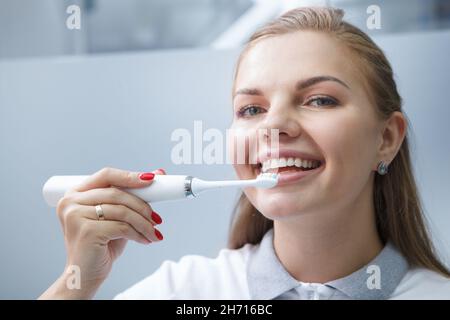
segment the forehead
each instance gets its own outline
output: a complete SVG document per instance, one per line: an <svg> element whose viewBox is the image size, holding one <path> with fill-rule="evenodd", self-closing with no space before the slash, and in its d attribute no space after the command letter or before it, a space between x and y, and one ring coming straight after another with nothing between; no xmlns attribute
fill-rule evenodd
<svg viewBox="0 0 450 320"><path fill-rule="evenodd" d="M247 51L240 64L236 80L236 87L272 87L277 84L284 85L292 85L300 79L321 75L330 75L341 79L353 87L358 81L357 69L353 53L336 39L324 33L311 31L301 31L275 36L260 40Z"/></svg>

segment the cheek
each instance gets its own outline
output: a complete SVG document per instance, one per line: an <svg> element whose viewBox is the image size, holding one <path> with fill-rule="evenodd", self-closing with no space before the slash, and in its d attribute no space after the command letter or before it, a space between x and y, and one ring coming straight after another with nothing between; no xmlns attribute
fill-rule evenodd
<svg viewBox="0 0 450 320"><path fill-rule="evenodd" d="M227 154L236 171L241 171L243 167L239 164L244 164L247 157L248 152L247 143L247 138L249 133L247 128L233 124L227 132L227 136L226 140L227 144Z"/></svg>
<svg viewBox="0 0 450 320"><path fill-rule="evenodd" d="M262 135L258 134L258 130L255 126L251 126L246 124L247 125L232 125L228 131L227 129L227 136L226 140L227 146L227 154L228 158L234 166L236 171L241 172L247 167L243 165L254 164L259 150L263 144L264 139Z"/></svg>
<svg viewBox="0 0 450 320"><path fill-rule="evenodd" d="M333 180L334 185L339 184L349 186L359 179L363 184L365 179L369 176L374 158L376 154L376 125L372 119L365 118L359 114L345 114L325 120L313 127L311 127L312 135L321 149L326 159L329 178Z"/></svg>
<svg viewBox="0 0 450 320"><path fill-rule="evenodd" d="M250 169L249 171L249 167L248 165L240 164L233 164L233 166L238 178L241 180L252 179L254 178L253 173Z"/></svg>

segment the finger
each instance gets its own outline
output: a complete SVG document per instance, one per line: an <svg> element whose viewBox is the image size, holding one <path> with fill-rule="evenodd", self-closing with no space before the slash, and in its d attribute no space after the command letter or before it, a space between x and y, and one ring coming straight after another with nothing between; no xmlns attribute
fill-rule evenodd
<svg viewBox="0 0 450 320"><path fill-rule="evenodd" d="M104 216L104 221L119 221L124 222L132 226L133 228L147 239L153 242L161 241L159 240L158 235L153 226L148 220L144 219L141 215L125 206L121 205L102 204L101 206ZM83 217L93 220L98 220L95 207L91 206L84 206L82 212L84 212Z"/></svg>
<svg viewBox="0 0 450 320"><path fill-rule="evenodd" d="M139 243L146 244L152 243L141 234L135 230L132 226L125 222L117 221L108 221L96 221L90 222L94 224L95 229L97 233L105 244L112 240L121 239L125 239L134 241Z"/></svg>
<svg viewBox="0 0 450 320"><path fill-rule="evenodd" d="M154 171L152 172L156 174L166 175L166 173L164 169L160 168Z"/></svg>
<svg viewBox="0 0 450 320"><path fill-rule="evenodd" d="M155 173L149 172L145 173L129 171L113 168L104 168L90 176L84 181L73 189L80 192L96 188L103 188L113 186L119 187L136 188L143 187L149 185L152 181Z"/></svg>
<svg viewBox="0 0 450 320"><path fill-rule="evenodd" d="M149 204L138 197L122 190L113 187L111 188L105 188L93 189L82 192L75 192L71 194L73 201L82 205L93 206L100 204L124 205L139 214L144 218L154 224L158 224L162 223L161 217L155 212Z"/></svg>

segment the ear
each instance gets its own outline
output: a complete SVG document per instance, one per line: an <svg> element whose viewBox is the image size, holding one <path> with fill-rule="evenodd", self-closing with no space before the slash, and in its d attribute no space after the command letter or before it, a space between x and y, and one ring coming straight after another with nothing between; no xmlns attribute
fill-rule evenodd
<svg viewBox="0 0 450 320"><path fill-rule="evenodd" d="M392 162L401 146L402 143L406 135L407 127L407 121L403 113L396 111L386 120L384 122L384 127L382 131L381 140L378 150L378 157L377 162L375 165L375 172L377 169L378 164L381 160L387 162L388 164Z"/></svg>

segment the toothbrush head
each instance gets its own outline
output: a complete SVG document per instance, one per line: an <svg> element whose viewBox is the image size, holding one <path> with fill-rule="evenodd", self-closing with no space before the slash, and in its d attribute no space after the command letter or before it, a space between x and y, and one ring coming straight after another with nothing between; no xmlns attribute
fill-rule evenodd
<svg viewBox="0 0 450 320"><path fill-rule="evenodd" d="M256 183L255 187L262 188L271 188L277 185L278 181L278 177L279 175L275 173L262 173L258 175L256 179Z"/></svg>

